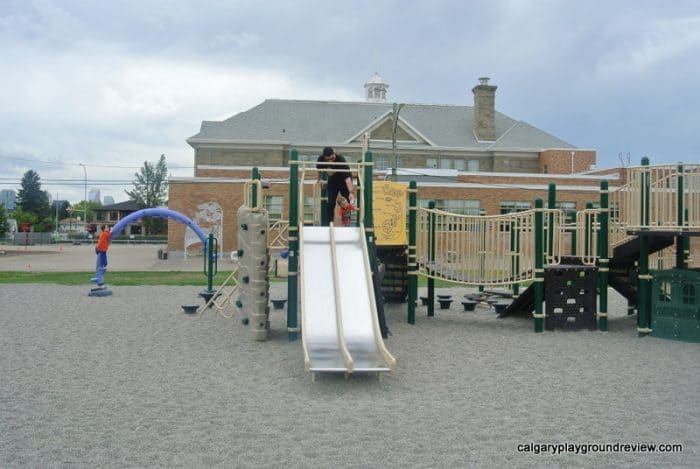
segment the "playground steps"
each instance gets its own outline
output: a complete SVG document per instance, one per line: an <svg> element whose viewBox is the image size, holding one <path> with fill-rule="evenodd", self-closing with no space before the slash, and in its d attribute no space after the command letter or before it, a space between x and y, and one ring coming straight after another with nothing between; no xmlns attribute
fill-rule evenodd
<svg viewBox="0 0 700 469"><path fill-rule="evenodd" d="M613 256L611 257L609 267L609 285L625 297L630 305L636 306L637 302L637 287L638 283L637 264L640 254L640 238L636 236L613 248ZM649 254L655 253L673 245L675 239L673 234L657 233L653 236L649 236Z"/></svg>
<svg viewBox="0 0 700 469"><path fill-rule="evenodd" d="M408 269L407 246L393 246L391 247L377 247L377 253L378 257L384 265L385 269L381 284L381 294L386 302L405 302L408 294Z"/></svg>
<svg viewBox="0 0 700 469"><path fill-rule="evenodd" d="M525 316L530 314L535 308L535 283L532 283L530 286L513 299L513 302L503 311L497 316L500 318L510 316Z"/></svg>
<svg viewBox="0 0 700 469"><path fill-rule="evenodd" d="M535 296L534 287L535 283L532 283L530 286L513 299L513 302L497 317L518 316L525 316L531 314L535 308ZM580 258L575 256L562 256L561 261L561 265L576 266L581 266L583 264Z"/></svg>

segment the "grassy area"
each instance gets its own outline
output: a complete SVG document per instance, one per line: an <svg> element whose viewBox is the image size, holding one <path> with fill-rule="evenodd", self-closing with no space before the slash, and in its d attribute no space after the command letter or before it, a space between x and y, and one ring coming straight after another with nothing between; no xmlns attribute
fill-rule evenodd
<svg viewBox="0 0 700 469"><path fill-rule="evenodd" d="M202 272L183 272L179 271L165 272L141 271L139 272L108 272L106 276L107 284L115 286L154 285L166 285L181 286L185 285L206 286L207 279ZM94 271L88 272L44 272L40 273L22 272L4 272L0 273L0 284L31 283L69 285L82 285L90 283L90 278L94 276ZM213 286L220 285L231 272L220 272L214 277Z"/></svg>
<svg viewBox="0 0 700 469"><path fill-rule="evenodd" d="M181 286L185 285L206 286L207 279L202 272L192 272L172 271L168 272L140 271L136 272L126 271L124 272L108 272L106 278L108 284L117 286L152 285L164 285ZM43 284L76 285L90 284L89 279L94 276L94 271L78 272L18 272L0 271L0 284L34 283ZM463 284L440 280L435 280L435 288L463 287ZM214 278L214 287L220 285L231 272L219 272ZM427 287L427 278L419 276L418 287ZM271 278L271 282L287 282L286 278Z"/></svg>

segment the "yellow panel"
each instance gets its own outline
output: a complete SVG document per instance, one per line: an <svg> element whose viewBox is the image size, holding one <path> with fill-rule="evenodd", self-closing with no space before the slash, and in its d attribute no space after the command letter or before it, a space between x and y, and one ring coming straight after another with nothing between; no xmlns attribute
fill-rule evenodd
<svg viewBox="0 0 700 469"><path fill-rule="evenodd" d="M376 245L383 246L407 245L406 212L407 214L407 193L408 187L406 184L386 181L373 181L373 215L376 239Z"/></svg>

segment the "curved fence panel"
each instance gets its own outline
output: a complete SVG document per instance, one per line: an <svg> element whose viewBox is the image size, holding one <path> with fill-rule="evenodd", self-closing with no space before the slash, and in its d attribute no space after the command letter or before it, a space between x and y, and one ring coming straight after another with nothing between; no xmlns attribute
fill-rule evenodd
<svg viewBox="0 0 700 469"><path fill-rule="evenodd" d="M455 214L435 209L420 208L418 212L417 259L419 273L424 276L472 285L495 286L526 282L535 279L535 210L495 216L479 216ZM543 227L545 264L559 264L564 243L564 212L557 210L543 209L545 223Z"/></svg>

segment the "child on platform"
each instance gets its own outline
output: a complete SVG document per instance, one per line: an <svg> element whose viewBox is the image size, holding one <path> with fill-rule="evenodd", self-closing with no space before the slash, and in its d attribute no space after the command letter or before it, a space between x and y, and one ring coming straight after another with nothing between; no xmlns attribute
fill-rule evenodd
<svg viewBox="0 0 700 469"><path fill-rule="evenodd" d="M348 201L345 197L339 194L337 198L337 204L339 208L338 212L341 218L342 226L351 226L351 217L352 211L357 211L360 209L348 202Z"/></svg>

